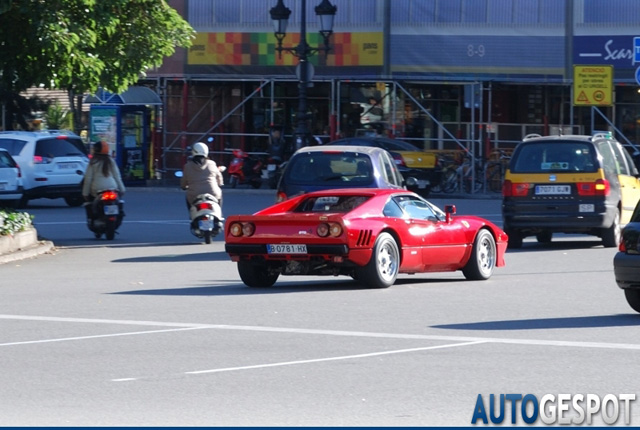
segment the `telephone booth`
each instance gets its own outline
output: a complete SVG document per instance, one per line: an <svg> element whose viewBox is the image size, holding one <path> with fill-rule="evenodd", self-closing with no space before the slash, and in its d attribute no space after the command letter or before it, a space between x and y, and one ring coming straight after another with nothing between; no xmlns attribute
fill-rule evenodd
<svg viewBox="0 0 640 430"><path fill-rule="evenodd" d="M90 141L105 140L110 146L111 152L121 172L123 180L127 185L145 184L153 169L153 147L151 143L151 121L155 107L162 104L158 95L152 90L146 87L131 87L126 91L120 94L114 94L101 90L95 95L87 96L83 102L90 104L89 125L89 135Z"/></svg>

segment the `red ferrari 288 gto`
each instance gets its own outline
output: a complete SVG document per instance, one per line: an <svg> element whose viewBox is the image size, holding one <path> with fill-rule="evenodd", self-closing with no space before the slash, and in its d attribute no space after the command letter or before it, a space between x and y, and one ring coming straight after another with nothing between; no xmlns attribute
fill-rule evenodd
<svg viewBox="0 0 640 430"><path fill-rule="evenodd" d="M402 189L336 189L308 193L271 206L252 215L232 215L227 218L225 228L225 250L233 261L237 262L240 278L248 287L271 287L281 275L348 275L369 288L385 288L394 284L399 273L446 272L461 270L466 278L472 280L487 280L492 274L495 267L503 266L508 237L504 231L486 219L474 216L455 216L455 205L445 206L444 211L415 193Z"/></svg>

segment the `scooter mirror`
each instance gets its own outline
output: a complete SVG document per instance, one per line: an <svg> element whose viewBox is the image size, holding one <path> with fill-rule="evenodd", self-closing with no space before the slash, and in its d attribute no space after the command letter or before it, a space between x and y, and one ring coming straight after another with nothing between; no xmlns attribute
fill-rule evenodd
<svg viewBox="0 0 640 430"><path fill-rule="evenodd" d="M183 178L183 172L181 171L177 171L174 173L175 177L181 178L182 176Z"/></svg>
<svg viewBox="0 0 640 430"><path fill-rule="evenodd" d="M212 137L210 137L206 140L210 143L214 141L214 138Z"/></svg>

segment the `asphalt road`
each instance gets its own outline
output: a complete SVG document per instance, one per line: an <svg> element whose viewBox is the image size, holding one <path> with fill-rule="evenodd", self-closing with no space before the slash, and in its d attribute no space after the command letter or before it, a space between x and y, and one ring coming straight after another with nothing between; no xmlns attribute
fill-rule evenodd
<svg viewBox="0 0 640 430"><path fill-rule="evenodd" d="M55 253L0 266L0 426L470 426L479 393L488 404L490 394L534 394L539 401L546 394L637 394L640 317L629 308L613 279L612 260L616 250L603 248L595 237L564 236L545 246L526 239L522 249L507 252L507 267L497 269L490 281L467 282L460 272L400 276L396 285L384 290L366 290L347 277L283 277L269 290L244 287L218 236L209 246L190 235L183 193L174 189L131 189L126 196L126 218L115 241L98 240L85 228L82 208L67 208L61 200L36 200L26 209L34 215L39 235L56 243ZM271 190L225 190L224 214L253 212L274 202ZM477 214L500 224L499 200L433 199L439 205L455 203L459 214ZM640 425L640 400L630 404L631 425ZM504 420L510 426L512 410L507 403ZM602 424L602 416L596 413L593 423ZM523 425L518 405L516 423ZM619 425L624 424L624 413L620 412Z"/></svg>

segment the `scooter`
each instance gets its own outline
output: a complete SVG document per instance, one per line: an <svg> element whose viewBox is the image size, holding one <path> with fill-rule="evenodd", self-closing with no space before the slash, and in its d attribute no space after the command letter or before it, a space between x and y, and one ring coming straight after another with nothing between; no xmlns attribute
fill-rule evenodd
<svg viewBox="0 0 640 430"><path fill-rule="evenodd" d="M221 206L219 200L214 196L208 193L197 195L194 201L190 202L189 208L190 218L190 229L192 234L200 239L204 239L206 244L210 244L212 238L218 234L223 225L224 219L222 216ZM178 171L174 173L177 178L183 177L183 171ZM217 166L222 173L227 170L226 166Z"/></svg>
<svg viewBox="0 0 640 430"><path fill-rule="evenodd" d="M90 231L94 233L96 239L98 239L104 234L107 240L113 240L117 230L121 225L124 215L123 207L124 201L119 198L119 194L117 190L106 190L99 193L93 201L84 203L87 211L87 225Z"/></svg>
<svg viewBox="0 0 640 430"><path fill-rule="evenodd" d="M254 188L260 188L262 183L262 174L263 162L259 158L251 156L246 152L240 149L233 149L232 152L234 157L230 164L228 169L229 179L229 184L232 188L236 188L240 184L244 184L248 183Z"/></svg>
<svg viewBox="0 0 640 430"><path fill-rule="evenodd" d="M221 209L219 202L212 194L199 194L191 204L189 209L191 221L190 226L192 234L200 239L204 238L206 244L210 244L212 237L214 237L219 233L224 221L222 216Z"/></svg>

